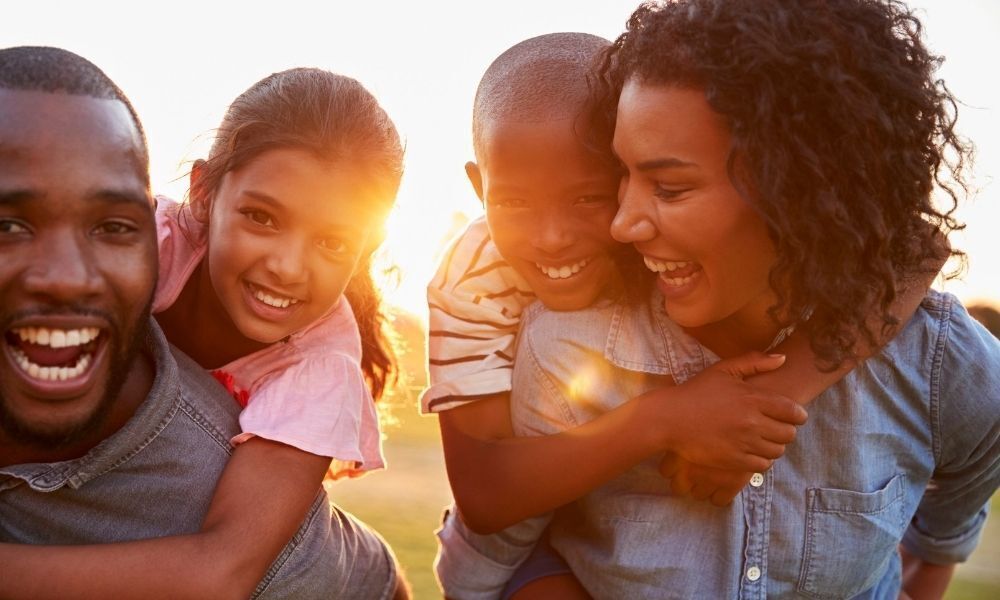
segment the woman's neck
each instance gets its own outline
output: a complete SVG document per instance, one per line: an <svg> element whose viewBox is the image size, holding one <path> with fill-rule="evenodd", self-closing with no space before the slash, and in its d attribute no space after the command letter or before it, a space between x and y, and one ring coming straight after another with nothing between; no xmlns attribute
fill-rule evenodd
<svg viewBox="0 0 1000 600"><path fill-rule="evenodd" d="M727 358L753 351L763 351L769 348L784 327L770 316L768 309L775 304L776 298L771 294L767 294L726 318L717 322L698 327L685 328L685 331L700 343L721 358Z"/></svg>
<svg viewBox="0 0 1000 600"><path fill-rule="evenodd" d="M191 275L175 301L168 309L156 315L157 320L170 342L206 369L216 369L269 345L245 337L235 326L219 299L213 287L204 261L202 261Z"/></svg>

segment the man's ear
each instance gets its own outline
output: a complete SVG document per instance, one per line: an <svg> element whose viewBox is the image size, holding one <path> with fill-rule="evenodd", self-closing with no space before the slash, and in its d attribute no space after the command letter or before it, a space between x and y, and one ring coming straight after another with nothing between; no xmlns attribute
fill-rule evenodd
<svg viewBox="0 0 1000 600"><path fill-rule="evenodd" d="M475 191L482 204L485 201L483 191L482 176L479 166L474 162L470 161L465 164L465 169L467 176Z"/></svg>
<svg viewBox="0 0 1000 600"><path fill-rule="evenodd" d="M203 178L206 161L202 159L198 159L194 163L190 172L189 202L190 202L192 215L196 220L202 223L208 223L211 205L211 200L209 191L205 189L205 184Z"/></svg>

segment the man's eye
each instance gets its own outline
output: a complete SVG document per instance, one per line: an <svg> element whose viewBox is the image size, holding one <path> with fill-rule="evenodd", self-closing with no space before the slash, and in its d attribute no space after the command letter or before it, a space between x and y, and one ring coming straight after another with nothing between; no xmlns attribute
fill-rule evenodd
<svg viewBox="0 0 1000 600"><path fill-rule="evenodd" d="M119 221L108 221L98 225L95 231L101 234L118 235L132 233L138 230L136 226L130 223Z"/></svg>
<svg viewBox="0 0 1000 600"><path fill-rule="evenodd" d="M10 219L0 220L0 234L21 234L29 232L28 228L22 223L18 221Z"/></svg>

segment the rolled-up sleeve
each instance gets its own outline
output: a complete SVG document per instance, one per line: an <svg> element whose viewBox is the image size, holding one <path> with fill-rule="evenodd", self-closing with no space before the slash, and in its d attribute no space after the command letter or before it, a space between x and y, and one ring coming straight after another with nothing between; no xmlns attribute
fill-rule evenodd
<svg viewBox="0 0 1000 600"><path fill-rule="evenodd" d="M935 472L902 542L909 552L930 563L947 564L965 561L977 545L989 508L988 503L1000 483L1000 343L984 328L974 321L952 297L946 295L938 309L944 313L936 343L930 381L931 419L934 430Z"/></svg>

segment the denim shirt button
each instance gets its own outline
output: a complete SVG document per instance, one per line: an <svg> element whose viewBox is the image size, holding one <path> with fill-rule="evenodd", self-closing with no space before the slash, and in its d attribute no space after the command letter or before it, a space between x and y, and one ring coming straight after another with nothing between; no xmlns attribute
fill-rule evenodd
<svg viewBox="0 0 1000 600"><path fill-rule="evenodd" d="M759 487L763 484L764 480L764 476L760 473L754 473L750 480L750 485L754 487Z"/></svg>
<svg viewBox="0 0 1000 600"><path fill-rule="evenodd" d="M761 571L757 566L753 566L748 568L746 572L746 576L748 580L753 581L757 581L761 576Z"/></svg>

